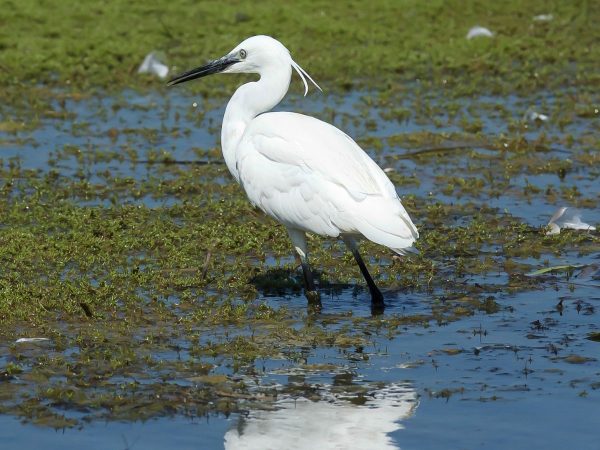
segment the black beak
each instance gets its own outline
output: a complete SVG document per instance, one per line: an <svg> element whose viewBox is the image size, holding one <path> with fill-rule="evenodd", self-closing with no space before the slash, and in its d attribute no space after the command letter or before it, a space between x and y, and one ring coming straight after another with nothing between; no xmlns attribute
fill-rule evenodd
<svg viewBox="0 0 600 450"><path fill-rule="evenodd" d="M211 62L203 66L191 70L176 76L168 81L167 85L171 86L188 81L224 71L226 69L233 64L241 61L236 55L227 55Z"/></svg>

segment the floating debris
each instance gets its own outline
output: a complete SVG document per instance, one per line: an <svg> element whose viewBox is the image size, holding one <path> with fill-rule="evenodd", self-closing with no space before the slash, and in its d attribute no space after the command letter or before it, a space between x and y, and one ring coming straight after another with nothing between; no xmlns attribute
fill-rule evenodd
<svg viewBox="0 0 600 450"><path fill-rule="evenodd" d="M160 78L165 78L168 74L169 68L158 59L157 55L153 52L150 52L145 58L143 62L138 69L138 73L148 73L156 75Z"/></svg>
<svg viewBox="0 0 600 450"><path fill-rule="evenodd" d="M548 267L543 268L526 274L526 275L531 277L538 276L550 273L559 272L568 272L585 267L584 265L578 264L568 264L564 265L560 265Z"/></svg>
<svg viewBox="0 0 600 450"><path fill-rule="evenodd" d="M35 343L49 341L51 340L48 338L38 337L35 337L31 338L20 338L15 341L15 343Z"/></svg>
<svg viewBox="0 0 600 450"><path fill-rule="evenodd" d="M566 228L564 229L584 230L593 231L597 229L595 227L581 221L581 211L577 209L569 207L562 207L557 210L548 223L549 230L546 234L548 235L559 234L561 229Z"/></svg>
<svg viewBox="0 0 600 450"><path fill-rule="evenodd" d="M536 21L541 22L545 22L552 21L554 17L553 16L552 14L541 14L533 17L533 20Z"/></svg>
<svg viewBox="0 0 600 450"><path fill-rule="evenodd" d="M478 26L473 26L469 31L466 37L468 39L472 39L478 37L493 37L494 35L490 30L484 27Z"/></svg>
<svg viewBox="0 0 600 450"><path fill-rule="evenodd" d="M584 364L588 362L598 361L597 360L597 359L590 357L583 356L575 354L572 354L562 358L565 362L572 364Z"/></svg>
<svg viewBox="0 0 600 450"><path fill-rule="evenodd" d="M391 167L388 167L383 169L385 173L390 173L395 172L395 169Z"/></svg>
<svg viewBox="0 0 600 450"><path fill-rule="evenodd" d="M548 120L549 116L545 114L539 113L533 110L529 110L525 115L524 119L531 121L539 121L544 122Z"/></svg>

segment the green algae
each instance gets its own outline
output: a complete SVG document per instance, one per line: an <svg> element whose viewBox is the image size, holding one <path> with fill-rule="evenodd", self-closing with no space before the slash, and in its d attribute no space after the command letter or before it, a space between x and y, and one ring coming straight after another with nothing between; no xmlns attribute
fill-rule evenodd
<svg viewBox="0 0 600 450"><path fill-rule="evenodd" d="M252 210L238 187L214 182L223 175L223 166L201 165L174 172L168 181L105 178L97 187L55 174L11 168L2 169L0 179L5 180L0 201L4 219L1 238L0 319L3 340L11 341L27 329L51 339L50 352L38 353L35 346L10 345L15 362L2 368L7 377L19 376L24 385L3 384L6 410L39 424L69 426L79 422L55 411L83 411L85 417L123 419L169 414L200 414L235 411L238 399L258 395L238 380L235 374L253 374L255 361L265 358L302 361L302 350L325 346L348 350L365 348L373 332L393 337L406 326L427 326L431 323L443 324L481 311L491 315L500 309L495 293L538 288L545 281L517 276L530 271L532 266L512 263L514 257L548 254L578 246L582 251L598 248L598 237L587 234L562 234L552 238L512 217L471 203L450 205L412 196L406 200L407 208L423 222L419 244L422 254L409 260L392 258L384 249L368 243L363 248L378 264L372 264L374 277L384 289L433 293L429 312L410 315L391 314L376 318L354 317L351 313L314 315L296 308L272 307L259 292L274 288L268 272L273 270L281 277L275 289L299 293L300 275L293 263L274 270L268 261L289 260L289 243L282 227ZM326 246L323 239L314 237L309 241L324 290L335 289L335 283L361 283L359 271L340 245ZM502 272L510 274L508 283L496 285L469 282L473 277ZM141 196L178 198L175 204L150 208L134 201ZM117 199L107 206L82 206L79 201L101 199L108 195ZM182 379L192 382L196 389L175 387L168 381ZM456 216L473 218L463 226L452 225ZM352 350L345 357L350 361L368 356ZM490 245L504 250L486 257ZM232 376L218 372L223 365L230 367ZM33 398L29 385L37 386Z"/></svg>
<svg viewBox="0 0 600 450"><path fill-rule="evenodd" d="M378 1L367 6L359 2L347 2L342 6L324 2L300 1L286 6L271 2L191 2L184 0L135 5L125 1L86 4L70 1L43 1L9 1L0 13L3 25L0 35L0 80L11 89L3 90L3 97L19 102L17 91L39 84L89 89L93 87L122 89L127 86L156 86L160 83L150 77L137 75L137 69L146 54L156 49L165 51L169 63L181 70L226 52L246 37L256 34L271 34L286 44L302 65L329 89L349 88L359 83L378 87L382 91L398 89L398 81L415 80L436 85L453 93L469 94L483 84L497 93L561 85L598 86L597 63L600 57L593 30L600 15L596 2L528 2L526 10L518 1L497 3L486 1L471 2L468 6L460 2ZM495 38L466 40L466 32L475 24L485 25L494 31ZM224 80L197 83L195 88L207 92L222 91ZM555 19L549 22L533 22L534 12L550 9ZM593 109L585 108L578 115L593 114ZM229 78L225 84L238 83Z"/></svg>

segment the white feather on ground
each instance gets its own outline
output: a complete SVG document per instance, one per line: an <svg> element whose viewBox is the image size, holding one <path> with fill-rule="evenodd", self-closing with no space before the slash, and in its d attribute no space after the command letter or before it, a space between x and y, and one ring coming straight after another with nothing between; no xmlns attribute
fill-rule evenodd
<svg viewBox="0 0 600 450"><path fill-rule="evenodd" d="M138 69L138 73L147 73L155 75L162 79L168 76L169 68L159 60L155 53L152 52L147 55L142 63Z"/></svg>
<svg viewBox="0 0 600 450"><path fill-rule="evenodd" d="M548 120L549 116L545 114L536 112L536 111L531 110L526 113L524 118L531 121L539 121L544 122Z"/></svg>
<svg viewBox="0 0 600 450"><path fill-rule="evenodd" d="M561 229L587 230L592 231L596 230L596 228L586 223L582 222L581 217L582 214L580 210L569 207L562 207L557 210L548 223L550 229L547 233L548 235L555 234L559 234Z"/></svg>
<svg viewBox="0 0 600 450"><path fill-rule="evenodd" d="M478 37L493 37L494 35L490 30L484 27L478 26L474 26L469 30L467 35L466 38L470 40L471 39Z"/></svg>
<svg viewBox="0 0 600 450"><path fill-rule="evenodd" d="M34 337L32 338L19 338L14 342L17 343L32 343L45 342L50 340L49 338L39 337Z"/></svg>

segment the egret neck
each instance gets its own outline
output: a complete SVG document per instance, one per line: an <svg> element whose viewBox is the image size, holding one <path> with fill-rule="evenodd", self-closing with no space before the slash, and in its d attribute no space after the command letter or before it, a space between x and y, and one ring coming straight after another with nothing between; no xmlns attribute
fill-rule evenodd
<svg viewBox="0 0 600 450"><path fill-rule="evenodd" d="M288 91L291 79L292 67L290 63L285 64L277 63L260 69L260 80L242 85L236 91L228 103L225 112L222 125L221 138L222 151L227 167L238 183L240 182L236 164L235 152L246 128L252 120L260 114L269 111L280 102Z"/></svg>

